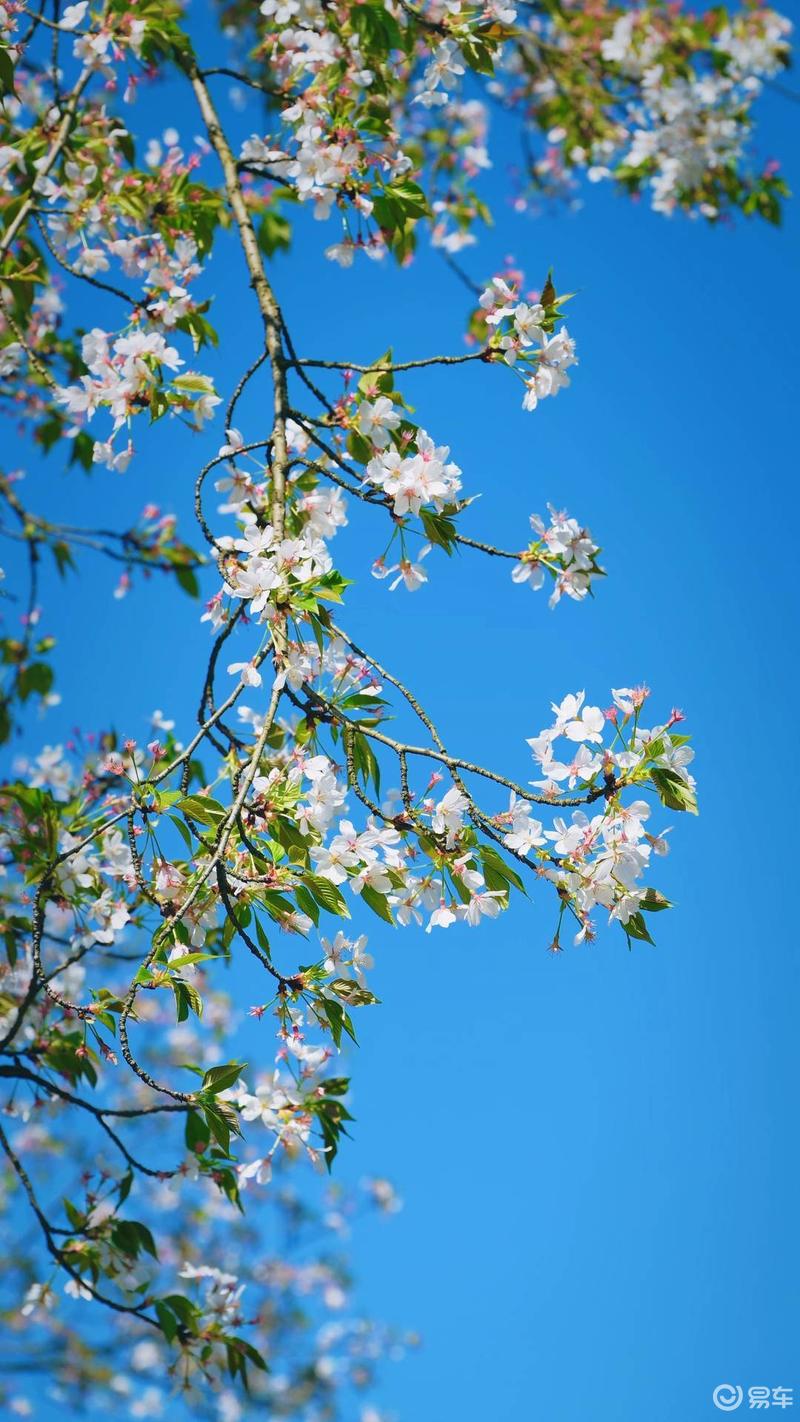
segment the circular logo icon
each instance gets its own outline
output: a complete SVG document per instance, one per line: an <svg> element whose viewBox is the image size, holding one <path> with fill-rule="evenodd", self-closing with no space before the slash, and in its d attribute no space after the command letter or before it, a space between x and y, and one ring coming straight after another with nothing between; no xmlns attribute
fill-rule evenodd
<svg viewBox="0 0 800 1422"><path fill-rule="evenodd" d="M718 1409L727 1412L731 1412L739 1408L743 1399L743 1389L739 1385L721 1384L714 1388L712 1396L714 1404Z"/></svg>

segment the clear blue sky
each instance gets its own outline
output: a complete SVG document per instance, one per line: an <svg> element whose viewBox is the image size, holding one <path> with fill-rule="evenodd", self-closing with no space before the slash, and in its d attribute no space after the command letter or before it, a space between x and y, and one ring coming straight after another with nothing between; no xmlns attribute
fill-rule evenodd
<svg viewBox="0 0 800 1422"><path fill-rule="evenodd" d="M799 1408L796 1047L797 935L791 910L796 866L791 798L776 788L792 770L772 758L794 739L798 689L796 633L798 214L791 204L783 231L740 221L729 231L660 218L598 186L580 214L523 219L501 204L496 229L465 260L479 278L512 253L536 285L552 263L559 288L579 292L568 313L580 360L571 390L526 416L511 377L482 367L437 372L403 386L436 440L451 444L469 490L483 491L468 530L515 547L531 513L552 500L590 524L610 575L591 604L548 610L542 596L511 586L506 564L432 557L430 585L412 598L370 580L367 569L384 533L357 514L336 550L353 577L348 627L412 684L461 753L529 778L526 739L544 725L550 701L579 688L604 705L609 687L647 680L658 712L682 705L696 743L702 818L677 822L659 884L679 906L658 920L658 947L627 952L619 932L553 960L545 951L553 920L544 892L480 930L431 935L369 923L380 1009L362 1015L354 1094L355 1138L340 1157L343 1177L387 1173L406 1199L403 1213L354 1247L364 1307L423 1333L420 1353L387 1373L378 1401L412 1422L697 1422L717 1416L709 1395L717 1382L794 1386ZM76 723L142 736L155 705L189 724L207 635L192 602L154 582L115 602L111 567L86 562L84 588L44 586L45 626L58 636L61 707L48 714L41 739L57 741ZM320 257L335 229L304 222L294 260L276 259L273 276L301 353L372 359L391 343L400 358L460 348L466 295L434 254L425 252L409 272L369 263L344 274ZM30 482L76 522L122 523L152 498L188 517L193 469L221 438L218 427L197 441L163 427L127 475L63 473L56 458ZM223 353L214 363L224 392L259 340L237 256L220 254L213 265ZM797 189L796 106L771 93L759 105L761 156L780 156ZM147 98L136 117L148 135L173 122L188 139L196 123L162 90L160 119ZM268 1026L248 1024L241 1051L251 1059L270 1046ZM95 605L94 634L87 639L84 595ZM495 189L502 185L502 132L497 133ZM255 105L241 120L245 133L260 126Z"/></svg>

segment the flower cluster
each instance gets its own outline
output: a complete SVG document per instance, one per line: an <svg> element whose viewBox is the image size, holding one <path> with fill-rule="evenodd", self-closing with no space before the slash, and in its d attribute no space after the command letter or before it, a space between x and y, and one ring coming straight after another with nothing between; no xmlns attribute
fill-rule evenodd
<svg viewBox="0 0 800 1422"><path fill-rule="evenodd" d="M667 853L665 834L653 835L646 828L652 810L647 800L622 801L623 791L640 787L654 789L665 804L674 809L696 811L695 782L687 768L694 756L685 738L672 729L684 718L675 710L665 724L647 730L640 725L640 712L649 694L647 687L614 689L611 709L585 705L585 692L571 694L553 706L554 722L528 741L543 778L531 783L547 796L561 796L565 787L589 791L589 800L604 802L597 814L575 809L570 818L556 817L550 830L531 817L531 806L513 795L507 816L512 828L503 836L506 847L523 857L533 851L543 860L539 872L554 884L561 900L559 923L568 909L579 922L576 943L596 936L591 914L597 906L608 910L610 920L620 922L629 936L652 941L641 913L670 907L659 891L640 885L652 855ZM565 750L557 749L559 740L567 743Z"/></svg>
<svg viewBox="0 0 800 1422"><path fill-rule="evenodd" d="M323 576L334 566L324 540L309 532L300 537L277 540L272 525L260 527L254 519L246 524L244 536L240 538L223 537L218 540L218 547L226 553L245 554L244 561L234 558L226 561L226 593L247 602L250 615L266 621L269 604L289 599L293 587L309 583Z"/></svg>
<svg viewBox="0 0 800 1422"><path fill-rule="evenodd" d="M550 522L547 526L539 515L532 515L529 522L537 537L521 555L510 576L516 584L526 584L536 591L544 585L546 574L553 578L554 585L549 602L552 608L565 595L576 601L582 600L591 590L592 579L603 573L596 560L601 548L592 541L590 532L564 511L560 512L549 506Z"/></svg>
<svg viewBox="0 0 800 1422"><path fill-rule="evenodd" d="M385 396L373 403L365 400L359 408L359 425L362 433L370 440L377 452L367 465L366 476L369 483L382 490L391 500L394 513L399 517L418 515L423 505L440 511L456 500L461 488L461 469L449 459L450 449L446 446L436 446L425 430L417 429L401 449L394 443L388 448L391 430L399 425L400 419Z"/></svg>
<svg viewBox="0 0 800 1422"><path fill-rule="evenodd" d="M54 579L75 573L85 552L114 560L120 598L138 567L205 599L208 651L191 697L191 727L157 711L146 735L63 730L15 762L0 790L0 941L7 958L0 985L2 1199L30 1210L43 1238L10 1251L0 1310L33 1332L32 1358L55 1356L65 1404L157 1416L167 1372L186 1390L193 1416L369 1417L355 1400L381 1347L372 1330L347 1316L347 1275L323 1252L271 1252L259 1222L239 1222L253 1196L302 1244L318 1171L333 1167L352 1116L347 1055L372 1012L387 934L493 926L528 882L557 916L554 950L567 922L580 943L608 916L619 942L650 941L651 914L670 906L651 876L667 844L655 810L697 811L680 712L644 726L645 688L617 688L607 710L570 694L531 743L536 778L528 784L452 745L393 661L357 643L335 554L361 556L391 588L422 589L438 554L481 557L515 581L579 603L597 589L600 548L586 528L557 507L534 517L525 549L485 542L458 466L394 383L407 370L417 408L428 411L424 371L439 365L443 380L519 378L525 411L569 386L577 354L551 277L535 292L510 268L492 278L473 311L466 351L383 353L372 365L300 347L277 284L297 211L342 223L326 254L347 267L358 252L411 264L422 232L471 287L456 258L492 216L480 190L492 162L488 107L499 102L517 115L538 196L571 189L574 171L650 193L659 211L777 213L777 175L747 176L744 144L758 82L784 62L786 25L759 5L687 19L668 4L516 7L502 0L336 5L320 0L221 0L220 58L201 70L184 6L153 0L96 9L88 1L26 13L0 0L0 403L33 431L39 451L67 449L82 465L126 469L135 418L201 430L220 402L209 376L186 371L187 355L217 340L198 279L221 265L246 277L235 333L252 341L239 368L220 352L228 398L225 441L199 453L190 483L204 556L176 541L174 521L150 503L134 528L85 530L32 512L17 475L0 476L10 593L22 614L1 640L0 741L31 745L24 717L55 703L53 641L36 630ZM153 110L149 84L166 78L193 108L191 149ZM95 1308L109 1310L115 1378L92 1357ZM247 981L242 964L258 977L246 1031L220 985ZM350 1206L325 1192L323 1231L347 1226ZM389 1212L397 1198L380 1179L367 1194ZM178 636L167 609L151 629ZM136 134L120 115L145 112ZM450 441L468 448L466 424Z"/></svg>
<svg viewBox="0 0 800 1422"><path fill-rule="evenodd" d="M502 351L504 361L514 368L524 382L523 409L530 411L535 410L540 400L556 394L571 383L566 371L576 363L575 344L564 325L556 332L553 327L561 305L567 298L556 299L550 281L542 294L543 300L530 302L519 301L514 289L505 278L496 275L482 294L479 303L486 325L493 330L490 348Z"/></svg>
<svg viewBox="0 0 800 1422"><path fill-rule="evenodd" d="M185 413L198 429L210 418L220 401L209 378L192 372L181 375L171 375L185 364L178 353L159 332L133 329L130 334L113 337L97 327L82 337L82 357L88 371L78 382L59 391L58 399L69 415L90 420L99 409L106 409L113 417L111 435L105 441L94 441L93 460L121 473L127 468L133 454L133 445L130 439L124 448L117 450L114 443L117 435L138 414L148 410L153 419L169 411Z"/></svg>
<svg viewBox="0 0 800 1422"><path fill-rule="evenodd" d="M539 200L542 191L561 192L574 201L574 172L585 171L591 183L612 179L630 194L649 190L653 209L666 215L681 209L715 222L730 205L777 222L786 187L771 164L753 177L744 171L745 150L751 124L750 111L765 78L775 75L788 61L789 20L765 6L754 4L735 14L713 9L681 28L681 17L655 4L632 8L606 1L589 17L574 9L557 11L544 19L532 15L517 47L506 47L501 63L505 75L499 88L511 108L522 102L547 139L543 155L532 155L529 171L530 195L520 195L518 206ZM538 70L534 58L544 44L551 58L545 73ZM588 70L593 78L591 100L576 76Z"/></svg>

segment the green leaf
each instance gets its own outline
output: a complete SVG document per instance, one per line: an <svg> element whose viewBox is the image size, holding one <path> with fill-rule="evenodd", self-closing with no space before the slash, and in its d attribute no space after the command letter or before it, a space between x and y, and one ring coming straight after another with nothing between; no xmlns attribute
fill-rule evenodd
<svg viewBox="0 0 800 1422"><path fill-rule="evenodd" d="M556 291L552 277L552 268L548 272L547 277L539 298L541 304L546 308L550 307L556 302Z"/></svg>
<svg viewBox="0 0 800 1422"><path fill-rule="evenodd" d="M264 212L257 228L257 240L260 248L268 258L272 258L278 251L288 251L291 245L291 238L292 232L290 223L287 218L273 207L269 207Z"/></svg>
<svg viewBox="0 0 800 1422"><path fill-rule="evenodd" d="M200 586L196 575L192 568L184 566L175 568L175 577L180 587L190 596L194 598L198 598L200 591Z"/></svg>
<svg viewBox="0 0 800 1422"><path fill-rule="evenodd" d="M168 1343L172 1343L176 1337L178 1329L178 1322L175 1315L162 1300L154 1300L154 1309L162 1332Z"/></svg>
<svg viewBox="0 0 800 1422"><path fill-rule="evenodd" d="M428 201L423 190L418 184L407 178L401 178L392 183L386 190L393 200L400 203L406 211L422 216L427 215L429 211Z"/></svg>
<svg viewBox="0 0 800 1422"><path fill-rule="evenodd" d="M347 587L351 586L352 580L346 578L335 570L325 574L316 584L318 597L328 601L342 602L344 593Z"/></svg>
<svg viewBox="0 0 800 1422"><path fill-rule="evenodd" d="M33 691L40 696L46 696L52 688L54 677L53 669L49 664L42 662L34 662L25 667L20 674L18 682L19 695L24 702Z"/></svg>
<svg viewBox="0 0 800 1422"><path fill-rule="evenodd" d="M192 394L214 394L213 381L207 376L199 372L189 371L184 374L172 377L172 384L180 391Z"/></svg>
<svg viewBox="0 0 800 1422"><path fill-rule="evenodd" d="M197 1111L190 1110L186 1115L185 1130L185 1140L187 1148L195 1155L203 1154L209 1146L209 1129Z"/></svg>
<svg viewBox="0 0 800 1422"><path fill-rule="evenodd" d="M631 915L623 927L627 937L645 941L655 946L654 940L651 936L641 913L638 912Z"/></svg>
<svg viewBox="0 0 800 1422"><path fill-rule="evenodd" d="M650 777L658 792L663 804L670 809L698 814L698 806L695 792L675 771L664 768L653 768L650 772Z"/></svg>
<svg viewBox="0 0 800 1422"><path fill-rule="evenodd" d="M317 927L319 923L320 913L320 906L314 898L311 893L303 884L299 884L295 890L295 894L300 910L308 916Z"/></svg>
<svg viewBox="0 0 800 1422"><path fill-rule="evenodd" d="M241 1376L245 1392L248 1392L246 1365L248 1361L252 1363L261 1370L268 1371L267 1363L254 1346L245 1340L235 1336L227 1336L225 1341L229 1371L232 1377Z"/></svg>
<svg viewBox="0 0 800 1422"><path fill-rule="evenodd" d="M482 75L490 76L494 75L494 66L490 47L476 38L474 39L459 38L459 48L463 57L471 69Z"/></svg>
<svg viewBox="0 0 800 1422"><path fill-rule="evenodd" d="M349 918L350 914L347 904L339 888L329 880L321 876L307 874L304 878L304 883L317 902L329 912L344 918Z"/></svg>
<svg viewBox="0 0 800 1422"><path fill-rule="evenodd" d="M77 463L88 473L93 469L93 454L94 442L92 437L83 429L75 437L72 441L72 448L69 460L70 465Z"/></svg>
<svg viewBox="0 0 800 1422"><path fill-rule="evenodd" d="M365 884L362 889L360 897L378 916L393 926L395 925L389 905L385 896Z"/></svg>
<svg viewBox="0 0 800 1422"><path fill-rule="evenodd" d="M83 1228L85 1215L68 1199L63 1197L63 1204L65 1212L72 1228L79 1231Z"/></svg>
<svg viewBox="0 0 800 1422"><path fill-rule="evenodd" d="M5 46L0 46L0 94L14 94L14 65L8 50Z"/></svg>
<svg viewBox="0 0 800 1422"><path fill-rule="evenodd" d="M325 1016L330 1026L332 1035L336 1046L340 1045L343 1030L347 1032L354 1043L358 1045L356 1035L349 1015L340 1003L326 997L318 997L315 1002L315 1008Z"/></svg>
<svg viewBox="0 0 800 1422"><path fill-rule="evenodd" d="M168 1305L186 1327L193 1327L198 1318L198 1310L192 1302L182 1294L172 1294L164 1297L163 1302Z"/></svg>
<svg viewBox="0 0 800 1422"><path fill-rule="evenodd" d="M426 536L429 542L443 549L450 556L452 555L457 531L454 522L443 515L435 513L422 507L420 514Z"/></svg>
<svg viewBox="0 0 800 1422"><path fill-rule="evenodd" d="M378 1004L380 1000L372 993L362 987L355 981L351 979L336 979L328 984L328 988L340 999L351 1006L372 1005Z"/></svg>
<svg viewBox="0 0 800 1422"><path fill-rule="evenodd" d="M241 1134L237 1116L235 1111L224 1103L216 1101L213 1105L204 1101L202 1107L209 1129L216 1140L226 1153L229 1149L231 1134Z"/></svg>
<svg viewBox="0 0 800 1422"><path fill-rule="evenodd" d="M168 817L178 830L189 852L193 852L194 843L191 832L185 822L176 816L170 814Z"/></svg>
<svg viewBox="0 0 800 1422"><path fill-rule="evenodd" d="M245 1069L246 1063L235 1062L213 1067L206 1071L203 1078L203 1084L202 1091L214 1094L221 1092L234 1084Z"/></svg>
<svg viewBox="0 0 800 1422"><path fill-rule="evenodd" d="M367 56L378 61L385 60L393 49L403 49L403 35L396 19L383 5L372 0L350 7L350 22L358 33L363 51Z"/></svg>
<svg viewBox="0 0 800 1422"><path fill-rule="evenodd" d="M181 798L176 807L190 818L217 828L227 813L225 807L215 800L209 797L200 795L192 795Z"/></svg>
<svg viewBox="0 0 800 1422"><path fill-rule="evenodd" d="M200 1018L203 1011L203 1001L195 986L179 978L169 980L176 1002L176 1014L178 1023L187 1020L190 1010Z"/></svg>
<svg viewBox="0 0 800 1422"><path fill-rule="evenodd" d="M59 574L63 579L68 569L74 569L76 565L69 546L64 541L58 541L50 545L56 564Z"/></svg>
<svg viewBox="0 0 800 1422"><path fill-rule="evenodd" d="M372 450L370 445L366 439L359 433L355 430L351 430L348 435L347 442L347 449L349 454L358 462L365 465L369 462L372 457Z"/></svg>
<svg viewBox="0 0 800 1422"><path fill-rule="evenodd" d="M322 622L319 617L310 611L307 615L307 619L312 629L321 657L324 653L325 647L325 634L326 630Z"/></svg>
<svg viewBox="0 0 800 1422"><path fill-rule="evenodd" d="M657 890L653 888L647 888L643 898L640 903L640 909L644 911L654 912L672 908L673 904L662 894Z"/></svg>
<svg viewBox="0 0 800 1422"><path fill-rule="evenodd" d="M369 742L362 732L354 731L352 739L353 757L357 772L364 781L365 787L372 780L378 795L380 795L380 766Z"/></svg>
<svg viewBox="0 0 800 1422"><path fill-rule="evenodd" d="M332 1096L325 1096L315 1102L313 1108L317 1116L325 1147L327 1168L330 1172L337 1151L340 1134L347 1134L344 1122L354 1119L340 1101ZM323 1090L327 1084L323 1081Z"/></svg>
<svg viewBox="0 0 800 1422"><path fill-rule="evenodd" d="M168 966L170 971L176 971L188 966L213 959L216 955L199 952L190 952L178 958L170 960Z"/></svg>
<svg viewBox="0 0 800 1422"><path fill-rule="evenodd" d="M129 1257L137 1258L142 1249L154 1258L158 1258L157 1248L152 1234L149 1228L141 1222L129 1220L116 1220L111 1231L111 1235L114 1245Z"/></svg>
<svg viewBox="0 0 800 1422"><path fill-rule="evenodd" d="M180 945L188 948L191 940L189 930L186 924L180 919L176 918L171 925L171 934L175 942Z"/></svg>
<svg viewBox="0 0 800 1422"><path fill-rule="evenodd" d="M393 373L391 367L393 360L393 350L390 346L383 355L376 360L370 369L362 374L357 385L357 390L366 397L371 397L376 388L383 394L390 394L394 389Z"/></svg>
<svg viewBox="0 0 800 1422"><path fill-rule="evenodd" d="M487 885L490 889L503 888L509 883L522 892L526 893L524 883L518 872L509 864L492 845L482 844L479 849L479 854L484 868ZM501 882L491 882L492 878Z"/></svg>

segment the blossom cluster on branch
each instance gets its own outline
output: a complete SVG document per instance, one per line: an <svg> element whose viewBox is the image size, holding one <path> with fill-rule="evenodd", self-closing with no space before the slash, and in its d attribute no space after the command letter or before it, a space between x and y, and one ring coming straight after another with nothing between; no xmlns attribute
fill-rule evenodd
<svg viewBox="0 0 800 1422"><path fill-rule="evenodd" d="M777 220L784 185L775 166L752 172L748 144L753 99L787 62L788 22L758 3L697 17L672 4L407 0L269 0L219 5L221 64L204 67L178 0L29 5L0 0L0 408L43 452L94 475L102 507L104 480L148 476L136 446L142 428L169 419L197 438L216 415L219 428L196 461L195 507L202 554L181 539L158 494L132 529L80 528L31 507L19 468L0 476L0 533L24 551L25 577L2 600L20 622L1 636L0 744L56 703L57 648L46 630L45 571L70 579L88 550L121 565L117 598L140 576L162 576L202 602L210 651L197 676L195 725L159 709L147 741L99 727L56 744L28 731L0 786L4 968L0 982L3 1211L27 1211L34 1239L18 1229L2 1302L20 1380L46 1351L56 1397L70 1406L156 1417L165 1405L159 1373L187 1392L192 1415L234 1422L247 1414L380 1422L365 1392L381 1354L399 1351L399 1337L349 1314L347 1272L326 1250L302 1252L309 1233L341 1234L354 1208L334 1189L314 1211L300 1169L331 1170L352 1117L345 1056L361 1009L378 1006L368 975L390 929L485 927L528 892L549 916L542 938L553 951L593 939L605 922L628 947L650 941L654 914L671 907L655 879L673 816L698 810L682 713L639 685L560 694L516 777L450 744L390 658L359 646L348 629L347 587L364 570L416 594L456 553L505 561L512 583L581 603L601 586L600 546L580 520L551 504L505 549L475 535L468 425L419 424L402 388L405 373L471 364L540 421L554 396L580 400L576 348L552 274L534 291L510 269L476 285L453 260L489 217L480 182L492 162L490 109L519 126L527 156L514 203L575 192L579 173L715 222L736 210ZM288 248L303 209L341 227L323 249L346 268L360 255L408 264L425 238L473 292L467 349L400 360L391 348L370 363L299 354L273 285L273 255ZM210 256L237 264L262 336L248 366L231 353L226 404L200 362L216 342ZM148 141L131 116L163 77L183 86L198 135L188 153L174 128ZM247 965L259 978L250 1011L266 1044L257 1061L241 1061L229 986ZM335 535L359 518L369 550L362 567L340 567ZM221 79L258 100L258 127L242 138L238 102L216 102ZM267 1252L258 1223L272 1209L288 1246ZM398 1205L390 1184L371 1179L365 1195L390 1214ZM53 1160L69 1157L70 1182L53 1192Z"/></svg>

